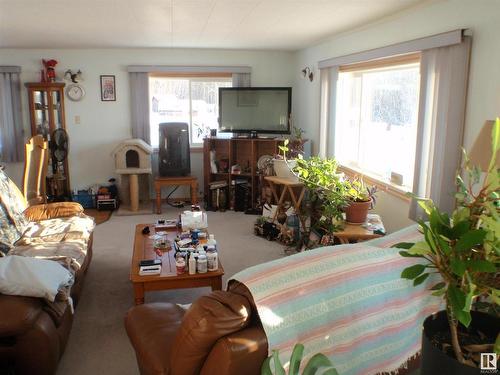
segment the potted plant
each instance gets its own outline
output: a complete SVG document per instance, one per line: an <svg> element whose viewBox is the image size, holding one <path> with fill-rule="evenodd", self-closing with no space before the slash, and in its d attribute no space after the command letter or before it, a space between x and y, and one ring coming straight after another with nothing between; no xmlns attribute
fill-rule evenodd
<svg viewBox="0 0 500 375"><path fill-rule="evenodd" d="M377 186L367 186L361 178L355 178L351 180L347 179L345 180L347 186L346 193L349 200L348 204L345 208L346 222L353 224L362 224L366 222L368 210L373 208L376 203L376 199L375 195L377 191Z"/></svg>
<svg viewBox="0 0 500 375"><path fill-rule="evenodd" d="M276 176L289 179L298 180L297 176L291 171L296 165L296 159L287 159L287 153L289 150L288 146L289 142L289 139L285 139L282 146L278 146L280 152L274 157L273 162L273 168Z"/></svg>
<svg viewBox="0 0 500 375"><path fill-rule="evenodd" d="M296 160L297 164L294 171L305 186L308 192L309 208L312 224L315 228L320 230L321 234L331 233L342 227L343 223L343 208L347 205L348 201L346 194L346 185L344 181L343 174L337 172L338 165L335 159L312 157L306 160L300 156Z"/></svg>
<svg viewBox="0 0 500 375"><path fill-rule="evenodd" d="M293 126L292 129L292 138L289 142L288 147L287 158L296 159L300 155L304 155L304 145L306 141L302 136L305 132L302 128Z"/></svg>
<svg viewBox="0 0 500 375"><path fill-rule="evenodd" d="M317 353L310 358L301 375L314 375L318 374L331 375L338 375L338 373L331 363L330 359L321 353ZM271 356L264 361L261 370L261 375L285 375L286 372L279 358L279 350L273 350ZM304 344L295 344L290 360L288 375L299 375L299 371L304 351ZM271 361L273 362L273 366L271 366Z"/></svg>
<svg viewBox="0 0 500 375"><path fill-rule="evenodd" d="M422 262L407 268L402 272L402 277L413 281L414 285L420 284L432 273L438 273L443 279L431 288L434 295L444 298L445 310L428 317L424 323L424 330L422 340L422 373L479 374L479 361L486 359L480 353L500 352L499 318L473 310L480 299L485 299L498 307L500 303L500 222L499 218L500 204L500 191L498 163L496 156L500 146L500 120L497 119L492 131L492 154L486 177L481 184L481 172L478 167L473 167L466 154L463 168L465 181L459 174L456 179L458 191L456 194L457 206L451 216L440 211L431 200L418 199L418 202L428 216L429 222L419 221L425 240L415 243L400 243L394 246L405 250L400 251L401 256L422 258ZM490 365L493 358L486 358Z"/></svg>

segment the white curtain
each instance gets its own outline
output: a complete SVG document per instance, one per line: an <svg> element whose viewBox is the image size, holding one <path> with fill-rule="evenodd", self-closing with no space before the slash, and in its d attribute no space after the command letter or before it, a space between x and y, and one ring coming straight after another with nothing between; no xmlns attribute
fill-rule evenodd
<svg viewBox="0 0 500 375"><path fill-rule="evenodd" d="M232 76L232 86L235 87L251 87L251 77L250 73L233 73Z"/></svg>
<svg viewBox="0 0 500 375"><path fill-rule="evenodd" d="M431 198L440 209L447 212L453 211L455 204L455 177L461 161L461 157L469 65L471 40L470 36L464 38L462 43L444 47L430 49L422 51L421 66L421 78L419 111L415 169L413 192L421 197ZM412 202L410 210L410 218L414 220L424 216L416 202Z"/></svg>
<svg viewBox="0 0 500 375"><path fill-rule="evenodd" d="M319 146L319 156L324 157L333 157L334 153L334 135L336 111L336 96L338 76L338 66L334 66L332 67L320 69L320 123Z"/></svg>
<svg viewBox="0 0 500 375"><path fill-rule="evenodd" d="M22 122L20 90L21 90L20 79L20 67L4 67L0 66L0 160L6 162L19 162L23 160L24 140L24 131Z"/></svg>
<svg viewBox="0 0 500 375"><path fill-rule="evenodd" d="M146 72L130 72L129 75L130 79L131 99L131 110L132 132L132 138L139 138L145 141L146 143L151 144L150 133L149 102L149 74Z"/></svg>

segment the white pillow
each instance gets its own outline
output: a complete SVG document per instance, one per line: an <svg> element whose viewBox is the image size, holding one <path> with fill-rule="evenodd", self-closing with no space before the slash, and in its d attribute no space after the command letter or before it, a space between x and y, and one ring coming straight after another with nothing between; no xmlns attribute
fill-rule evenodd
<svg viewBox="0 0 500 375"><path fill-rule="evenodd" d="M15 295L35 297L41 297L53 302L61 286L69 284L72 279L71 273L60 264L54 261L13 255L0 258L0 293L11 295Z"/></svg>

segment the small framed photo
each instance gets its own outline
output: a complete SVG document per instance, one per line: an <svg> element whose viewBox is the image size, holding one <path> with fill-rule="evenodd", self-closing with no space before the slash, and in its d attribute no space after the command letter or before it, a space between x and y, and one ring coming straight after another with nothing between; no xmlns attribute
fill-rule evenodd
<svg viewBox="0 0 500 375"><path fill-rule="evenodd" d="M101 101L116 101L116 95L115 76L113 75L101 75L100 78L101 97Z"/></svg>

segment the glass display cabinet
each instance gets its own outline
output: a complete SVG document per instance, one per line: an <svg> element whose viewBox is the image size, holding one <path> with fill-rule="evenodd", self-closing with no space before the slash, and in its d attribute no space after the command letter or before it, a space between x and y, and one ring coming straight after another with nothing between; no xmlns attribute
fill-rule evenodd
<svg viewBox="0 0 500 375"><path fill-rule="evenodd" d="M66 133L66 129L64 105L64 89L65 83L59 82L52 82L48 83L40 82L34 83L25 83L28 92L31 128L31 136L42 135L49 143L49 165L47 179L47 193L49 201L58 201L71 200L71 194L68 164L68 141Z"/></svg>

